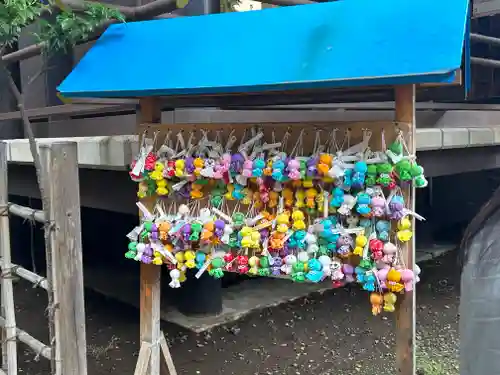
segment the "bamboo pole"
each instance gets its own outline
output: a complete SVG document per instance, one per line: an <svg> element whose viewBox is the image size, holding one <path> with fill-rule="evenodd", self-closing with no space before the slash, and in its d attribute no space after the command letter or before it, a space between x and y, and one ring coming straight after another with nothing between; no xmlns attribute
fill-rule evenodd
<svg viewBox="0 0 500 375"><path fill-rule="evenodd" d="M87 375L85 317L84 298L80 206L77 148L76 142L56 142L39 146L48 181L46 188L50 204L50 210L48 214L52 227L50 235L52 265L48 265L47 273L51 273L54 296L54 328L55 345L54 356L56 375Z"/></svg>
<svg viewBox="0 0 500 375"><path fill-rule="evenodd" d="M38 340L20 328L16 328L16 332L18 340L26 345L31 349L38 355L40 355L47 359L51 360L51 353L52 349L49 346ZM5 319L0 316L0 326L3 327L6 325Z"/></svg>
<svg viewBox="0 0 500 375"><path fill-rule="evenodd" d="M12 278L8 277L11 271L11 256L9 219L7 210L8 200L8 184L7 161L7 144L4 142L0 142L0 211L4 212L0 217L0 254L3 260L1 284L1 300L2 314L5 318L5 324L2 330L2 367L6 369L7 375L17 375L18 370L17 359L16 326Z"/></svg>
<svg viewBox="0 0 500 375"><path fill-rule="evenodd" d="M48 287L46 278L38 275L20 266L11 263L11 273L13 273L27 281L31 282L34 286L38 286L46 290ZM5 263L3 259L0 259L0 267L5 267Z"/></svg>
<svg viewBox="0 0 500 375"><path fill-rule="evenodd" d="M6 211L14 215L22 218L26 220L35 221L45 224L47 222L44 211L40 210L36 210L31 208L15 204L9 202Z"/></svg>

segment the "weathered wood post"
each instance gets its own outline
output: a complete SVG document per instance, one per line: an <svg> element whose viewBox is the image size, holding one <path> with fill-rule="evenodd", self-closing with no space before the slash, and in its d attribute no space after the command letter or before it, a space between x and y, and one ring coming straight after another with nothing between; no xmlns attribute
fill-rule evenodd
<svg viewBox="0 0 500 375"><path fill-rule="evenodd" d="M73 142L57 142L40 145L40 154L43 166L48 176L46 189L51 203L48 215L49 223L52 227L51 236L52 265L47 265L47 272L51 272L54 291L54 307L56 375L87 375L85 316L83 278L82 249L77 144Z"/></svg>
<svg viewBox="0 0 500 375"><path fill-rule="evenodd" d="M176 369L170 354L168 346L164 336L160 329L161 274L161 267L150 264L141 263L140 268L140 331L141 345L138 359L134 375L160 375L160 373L172 375L177 375ZM140 108L138 109L137 124L139 129L141 124L148 123L161 123L161 107L158 98L151 97L140 100ZM146 198L141 201L149 210L153 210L155 203L155 198ZM165 361L161 361L160 351L163 354Z"/></svg>
<svg viewBox="0 0 500 375"><path fill-rule="evenodd" d="M13 286L11 274L12 265L11 260L10 235L8 200L8 183L7 160L7 143L0 141L0 256L2 257L1 272L1 304L2 314L5 318L5 324L2 330L2 368L6 370L7 375L17 375L17 349L16 324L14 303Z"/></svg>
<svg viewBox="0 0 500 375"><path fill-rule="evenodd" d="M415 290L404 293L396 318L396 357L397 373L403 375L414 375L416 371L415 339L416 333L416 305ZM413 156L416 152L416 135L415 112L415 85L395 86L395 121L408 125L408 152ZM403 261L407 268L413 270L415 262L415 233L411 240L403 250ZM404 188L403 191L407 207L413 211L415 210L415 188L413 184L408 188ZM415 220L412 216L412 228L415 231Z"/></svg>

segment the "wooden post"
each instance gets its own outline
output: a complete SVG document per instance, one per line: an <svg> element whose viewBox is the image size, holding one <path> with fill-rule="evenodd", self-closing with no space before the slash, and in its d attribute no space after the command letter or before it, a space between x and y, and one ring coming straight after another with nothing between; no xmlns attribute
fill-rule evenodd
<svg viewBox="0 0 500 375"><path fill-rule="evenodd" d="M161 288L161 268L157 266L144 264L141 263L140 268L140 332L141 346L138 361L134 375L146 375L144 374L156 375L160 375L160 347L154 343L159 343L160 337L160 310ZM140 106L138 111L137 122L138 127L142 123L157 123L161 122L161 110L155 98L140 99ZM154 203L151 199L145 199L142 202L150 211Z"/></svg>
<svg viewBox="0 0 500 375"><path fill-rule="evenodd" d="M157 375L164 374L177 375L165 338L160 329L161 274L161 267L154 265L140 264L140 330L141 346L137 363L135 370L134 375ZM161 109L158 98L147 98L140 100L140 107L138 112L137 121L138 128L141 123L161 123ZM155 203L154 198L146 198L141 201L151 211ZM161 361L160 354L160 348L165 360Z"/></svg>
<svg viewBox="0 0 500 375"><path fill-rule="evenodd" d="M86 340L83 275L80 203L77 149L77 144L73 142L57 142L40 146L40 152L44 173L48 173L47 184L47 193L50 203L50 211L47 216L52 227L51 240L52 268L47 271L52 273L52 284L54 292L55 358L56 375L87 375Z"/></svg>
<svg viewBox="0 0 500 375"><path fill-rule="evenodd" d="M416 304L415 291L405 293L401 300L396 319L396 354L397 374L404 375L414 375L416 372L416 358L415 347L416 325ZM415 98L415 85L395 86L395 116L397 122L409 124L409 137L405 137L408 141L409 153L415 154L416 150ZM409 242L404 253L404 262L409 269L414 269L415 255L415 232L412 240ZM413 185L411 188L402 189L408 206L411 210L415 211L415 189ZM412 216L412 228L415 231L415 220Z"/></svg>
<svg viewBox="0 0 500 375"><path fill-rule="evenodd" d="M0 141L0 254L3 259L1 281L1 303L2 315L5 319L5 325L2 330L2 366L6 371L6 375L17 375L18 371L17 364L17 344L15 311L13 289L11 274L11 254L10 233L8 205L8 184L7 161L7 143Z"/></svg>

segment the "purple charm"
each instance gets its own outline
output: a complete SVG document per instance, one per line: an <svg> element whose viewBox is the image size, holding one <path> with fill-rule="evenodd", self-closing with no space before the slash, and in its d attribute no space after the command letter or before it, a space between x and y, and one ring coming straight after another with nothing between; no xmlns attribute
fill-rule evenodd
<svg viewBox="0 0 500 375"><path fill-rule="evenodd" d="M182 232L183 240L187 242L189 239L191 232L191 225L189 224L185 224L182 228Z"/></svg>
<svg viewBox="0 0 500 375"><path fill-rule="evenodd" d="M215 235L219 238L221 238L224 232L225 224L224 220L218 219L214 221L215 231Z"/></svg>
<svg viewBox="0 0 500 375"><path fill-rule="evenodd" d="M272 274L276 276L280 275L281 273L281 267L283 263L283 261L281 257L273 257L273 264L271 268Z"/></svg>
<svg viewBox="0 0 500 375"><path fill-rule="evenodd" d="M345 235L342 235L338 238L337 243L338 246L352 246L354 242L351 236L347 234L343 234Z"/></svg>
<svg viewBox="0 0 500 375"><path fill-rule="evenodd" d="M351 249L352 248L348 245L342 245L337 251L338 254L342 256L344 256L348 255Z"/></svg>
<svg viewBox="0 0 500 375"><path fill-rule="evenodd" d="M154 255L153 254L153 251L151 246L150 244L146 244L144 250L143 255L150 256Z"/></svg>
<svg viewBox="0 0 500 375"><path fill-rule="evenodd" d="M150 256L144 255L143 255L141 259L141 262L145 264L151 264L152 262L152 258Z"/></svg>
<svg viewBox="0 0 500 375"><path fill-rule="evenodd" d="M235 173L241 173L241 172L243 168L243 164L245 160L243 156L239 153L238 153L231 155L231 159L230 170Z"/></svg>
<svg viewBox="0 0 500 375"><path fill-rule="evenodd" d="M185 169L188 174L192 174L193 173L195 169L194 162L194 158L192 157L186 157L185 160Z"/></svg>
<svg viewBox="0 0 500 375"><path fill-rule="evenodd" d="M158 232L156 231L154 231L150 233L150 239L153 241L157 241L159 237L158 234Z"/></svg>
<svg viewBox="0 0 500 375"><path fill-rule="evenodd" d="M317 156L316 157L312 157L307 160L307 167L306 176L311 177L312 177L316 176L317 172L317 167L319 159Z"/></svg>

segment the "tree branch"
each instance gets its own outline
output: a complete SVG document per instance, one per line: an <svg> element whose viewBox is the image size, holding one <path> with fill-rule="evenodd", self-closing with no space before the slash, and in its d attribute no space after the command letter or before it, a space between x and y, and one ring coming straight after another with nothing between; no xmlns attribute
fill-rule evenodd
<svg viewBox="0 0 500 375"><path fill-rule="evenodd" d="M46 177L43 173L41 162L36 140L32 128L31 123L25 109L23 95L17 86L6 64L1 57L4 55L7 46L5 45L0 47L0 69L5 73L9 87L17 102L19 111L21 115L24 131L28 138L30 150L33 158L39 190L42 202L43 209L47 216L50 211L50 202L46 193L45 186ZM50 234L50 226L45 225L44 230L47 270L47 283L48 305L52 306L54 298L52 286L52 275L50 271L52 263L51 243ZM48 314L49 328L49 336L51 340L55 337L54 334L55 330L54 325L54 313L51 307ZM51 368L55 368L54 356L51 357Z"/></svg>

